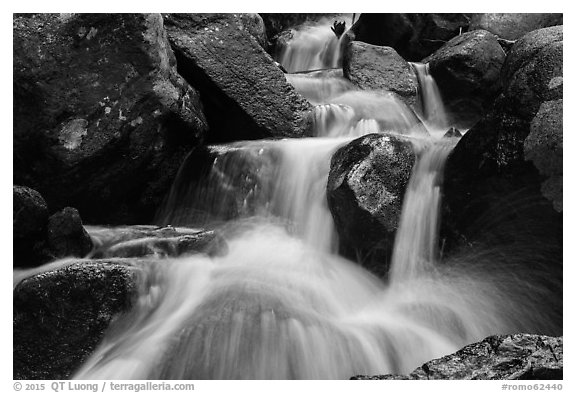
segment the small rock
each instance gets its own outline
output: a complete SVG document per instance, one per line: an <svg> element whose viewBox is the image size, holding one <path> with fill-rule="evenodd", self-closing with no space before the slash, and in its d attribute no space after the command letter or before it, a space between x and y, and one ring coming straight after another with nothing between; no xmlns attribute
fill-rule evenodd
<svg viewBox="0 0 576 393"><path fill-rule="evenodd" d="M443 136L444 138L461 137L462 135L462 133L457 129L453 127L451 127Z"/></svg>
<svg viewBox="0 0 576 393"><path fill-rule="evenodd" d="M78 211L75 208L67 207L61 211L52 215L48 220L47 232L48 246L51 252L55 257L59 258L71 256L79 257L83 257L89 253L92 248L92 242L89 235L84 228Z"/></svg>

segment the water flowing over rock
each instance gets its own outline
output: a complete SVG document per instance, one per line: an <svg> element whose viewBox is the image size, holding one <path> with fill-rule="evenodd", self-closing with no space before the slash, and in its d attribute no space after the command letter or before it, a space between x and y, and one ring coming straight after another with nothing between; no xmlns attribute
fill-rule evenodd
<svg viewBox="0 0 576 393"><path fill-rule="evenodd" d="M209 142L227 142L246 139L255 139L269 137L298 137L310 134L310 105L294 91L291 85L287 83L282 72L250 33L240 27L237 14L171 14L165 16L166 29L178 61L178 70L188 82L200 91L210 129Z"/></svg>
<svg viewBox="0 0 576 393"><path fill-rule="evenodd" d="M299 26L307 22L313 23L323 19L330 18L337 19L339 14L304 13L294 13L290 14L280 13L260 13L265 25L268 37L272 39L278 34L291 28Z"/></svg>
<svg viewBox="0 0 576 393"><path fill-rule="evenodd" d="M365 42L372 45L387 46L394 48L400 56L409 61L419 61L441 47L443 44L459 34L468 30L469 20L469 14L423 14L413 13L381 14L363 13L350 30L355 40Z"/></svg>
<svg viewBox="0 0 576 393"><path fill-rule="evenodd" d="M347 46L344 57L343 69L345 77L362 89L371 90L380 90L391 91L397 94L411 107L415 107L418 90L418 84L416 76L410 65L392 48L388 47L371 45L366 43L353 41Z"/></svg>
<svg viewBox="0 0 576 393"><path fill-rule="evenodd" d="M182 103L176 93L166 105L180 114L186 105L198 109L196 134L185 136L184 121L167 122L177 130L165 141L175 162L181 162L170 189L158 210L149 191L136 190L129 195L111 193L106 184L85 185L94 178L74 178L78 186L117 200L118 225L99 224L83 227L77 209L67 208L46 219L49 209L33 191L15 187L14 227L53 252L48 256L81 255L83 242L93 247L82 259L64 257L39 266L13 268L14 377L28 379L134 380L277 379L347 379L356 375L384 375L401 380L418 367L416 378L437 378L472 377L539 377L557 375L561 341L540 335L493 336L524 333L561 337L563 327L561 215L553 209L561 209L562 101L561 31L532 32L514 45L502 69L502 93L487 115L462 137L443 137L450 125L429 64L407 63L389 47L377 62L389 60L418 80L418 99L413 111L394 91L353 84L340 67L340 51L355 34L327 17L290 27L276 63L267 53L261 18L256 14L72 15L15 15L16 47L50 52L46 41L36 45L27 34L71 38L71 56L110 42L120 52L99 52L103 57L86 56L97 71L128 59L149 58L142 23L152 23L159 62L146 62L147 78L137 78L138 87L120 84L144 94L159 72L193 92L193 102ZM369 34L383 30L406 34L396 40L416 51L433 48L467 29L467 14L363 14L364 22L391 22L355 29ZM70 154L97 145L90 116L64 115L49 140ZM116 152L131 169L116 181L128 183L128 175L149 182L138 157L119 148ZM144 198L148 216L156 212L153 226L141 215L118 212L135 197ZM93 170L108 173L108 155L94 150ZM135 134L117 136L165 154L153 138L135 141ZM35 107L15 108L21 125L32 124ZM49 145L35 135L29 141L29 159ZM73 82L91 68L83 63L68 71ZM20 164L51 166L53 162L29 161L15 148ZM161 124L149 121L159 139L165 136ZM15 56L15 71L32 67ZM72 34L51 35L60 26L71 28ZM113 114L115 106L104 101L103 114ZM14 88L20 102L28 96L21 88ZM133 94L144 107L149 103L142 95ZM88 20L102 23L78 26L74 23ZM118 37L105 28L116 23ZM370 48L357 40L350 48ZM126 51L117 42L133 43ZM44 62L33 56L37 70ZM81 96L73 105L90 101ZM130 224L139 217L145 225ZM129 117L123 106L120 118ZM205 142L206 122L211 126Z"/></svg>
<svg viewBox="0 0 576 393"><path fill-rule="evenodd" d="M469 128L476 123L491 105L501 89L500 72L506 56L494 35L484 30L476 30L458 36L452 39L431 55L422 61L429 64L429 69L439 88L450 119L450 124L462 128Z"/></svg>
<svg viewBox="0 0 576 393"><path fill-rule="evenodd" d="M445 201L445 233L447 243L471 246L481 244L495 246L517 247L516 253L524 255L526 266L548 264L550 276L561 277L562 261L562 245L561 184L562 130L562 26L538 30L527 34L514 45L502 69L503 92L497 99L493 107L458 143L446 166ZM543 160L543 156L553 153L556 157Z"/></svg>
<svg viewBox="0 0 576 393"><path fill-rule="evenodd" d="M67 379L92 352L101 339L113 318L129 308L136 288L134 279L128 267L117 264L101 261L70 263L66 266L25 279L17 285L13 293L14 331L14 379Z"/></svg>
<svg viewBox="0 0 576 393"><path fill-rule="evenodd" d="M415 380L563 380L563 337L553 337L524 334L504 336L491 336L480 342L468 345L455 353L426 363L407 375L358 376L351 379L400 380L404 379Z"/></svg>
<svg viewBox="0 0 576 393"><path fill-rule="evenodd" d="M410 142L397 136L371 134L355 140L336 152L332 159L327 191L328 203L340 236L341 248L346 255L355 257L381 275L386 273L395 234L399 224L403 198L416 156Z"/></svg>
<svg viewBox="0 0 576 393"><path fill-rule="evenodd" d="M547 14L539 13L486 13L482 14L476 14L471 17L469 30L486 30L496 35L501 38L509 40L515 40L532 31L547 27L563 24L563 14L555 14L551 13Z"/></svg>
<svg viewBox="0 0 576 393"><path fill-rule="evenodd" d="M206 125L197 93L176 73L175 60L164 31L162 16L155 14L79 14L73 15L35 14L30 17L14 17L14 182L36 188L54 210L73 205L80 211L85 220L112 223L146 221L163 198L186 152L202 139Z"/></svg>
<svg viewBox="0 0 576 393"><path fill-rule="evenodd" d="M227 247L223 237L218 230L208 230L184 228L176 228L169 226L159 227L149 226L140 226L118 227L112 229L103 227L89 227L88 229L94 243L94 248L89 257L97 259L118 258L141 258L148 257L159 258L176 257L193 254L205 254L211 256L218 256L227 252Z"/></svg>

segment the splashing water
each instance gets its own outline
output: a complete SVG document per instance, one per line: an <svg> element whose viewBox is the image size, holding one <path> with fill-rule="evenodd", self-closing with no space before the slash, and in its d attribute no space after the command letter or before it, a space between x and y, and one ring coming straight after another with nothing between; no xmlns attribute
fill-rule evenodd
<svg viewBox="0 0 576 393"><path fill-rule="evenodd" d="M431 140L418 118L405 106L387 94L357 91L341 81L317 79L318 75L288 77L289 81L320 104L314 109L316 138L241 142L193 151L180 169L165 206L158 213L158 223L193 228L219 226L227 239L228 253L216 256L147 257L131 262L135 269L139 294L131 311L114 321L102 342L74 377L88 379L347 379L356 374L407 373L432 358L440 357L491 334L554 331L541 303L550 293L537 291L522 277L509 274L504 264L492 264L478 257L438 264L436 251L443 166L454 142ZM408 135L418 156L406 194L388 282L337 255L337 235L326 201L326 185L332 153L352 139L373 132L396 132ZM293 69L311 69L322 55L316 40L310 44L312 50L296 44L296 36L287 63ZM121 230L109 231L103 228L89 228L92 237L107 250L133 239ZM312 98L314 89L323 91Z"/></svg>

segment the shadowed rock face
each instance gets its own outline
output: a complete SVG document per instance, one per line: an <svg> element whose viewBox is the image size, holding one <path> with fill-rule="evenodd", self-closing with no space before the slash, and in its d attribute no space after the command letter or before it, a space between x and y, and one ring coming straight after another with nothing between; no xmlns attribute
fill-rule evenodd
<svg viewBox="0 0 576 393"><path fill-rule="evenodd" d="M409 374L405 375L357 376L350 379L405 380L520 380L561 380L563 376L563 337L554 337L525 334L516 334L505 336L491 336L480 342L468 345L455 353L426 363Z"/></svg>
<svg viewBox="0 0 576 393"><path fill-rule="evenodd" d="M112 223L130 223L149 220L166 192L186 152L201 140L207 128L197 93L176 73L175 60L165 34L162 17L158 14L79 14L75 15L35 14L28 17L14 17L14 182L35 188L42 194L53 211L69 206L75 206L87 222Z"/></svg>
<svg viewBox="0 0 576 393"><path fill-rule="evenodd" d="M108 262L76 262L60 269L39 274L23 280L13 291L14 318L13 333L14 379L66 379L87 359L101 339L111 320L118 314L128 309L135 290L135 283L128 267Z"/></svg>
<svg viewBox="0 0 576 393"><path fill-rule="evenodd" d="M327 189L328 204L335 222L340 238L342 253L354 259L358 259L370 269L381 275L386 274L388 266L385 262L389 260L396 230L398 228L403 199L415 159L415 155L411 143L400 137L392 135L372 134L355 140L340 149L333 155Z"/></svg>
<svg viewBox="0 0 576 393"><path fill-rule="evenodd" d="M236 14L171 14L165 16L166 26L169 38L177 56L179 70L186 80L200 91L211 130L208 142L228 142L238 140L272 137L299 137L311 134L311 118L309 114L311 107L304 98L298 95L286 80L283 73L250 33L244 30L242 22Z"/></svg>
<svg viewBox="0 0 576 393"><path fill-rule="evenodd" d="M89 253L92 248L92 242L88 234L82 225L82 221L77 210L70 207L66 207L61 211L56 213L49 218L47 229L47 238L48 246L51 250L54 256L58 258L69 256L82 257Z"/></svg>
<svg viewBox="0 0 576 393"><path fill-rule="evenodd" d="M515 40L520 38L527 33L539 29L563 24L563 14L551 13L546 14L542 13L485 13L483 14L477 14L473 15L470 21L470 30L487 30L501 38L509 40Z"/></svg>
<svg viewBox="0 0 576 393"><path fill-rule="evenodd" d="M393 48L405 59L409 61L419 61L441 47L445 43L459 34L468 30L469 14L420 14L416 13L378 14L365 13L360 15L357 21L351 29L355 40L365 42L373 45L388 46Z"/></svg>
<svg viewBox="0 0 576 393"><path fill-rule="evenodd" d="M344 76L362 89L369 90L382 90L391 91L398 94L409 106L414 107L416 103L418 92L418 83L417 78L412 68L393 48L373 45L353 41L348 46L345 52L343 66Z"/></svg>
<svg viewBox="0 0 576 393"><path fill-rule="evenodd" d="M558 183L561 178L562 120L562 27L558 26L535 31L526 35L513 46L502 68L503 90L490 111L470 130L461 139L448 160L445 175L444 234L450 249L455 243L471 245L476 242L481 242L492 246L512 242L524 242L526 246L539 248L533 255L545 254L548 261L561 269L562 243L561 189Z"/></svg>
<svg viewBox="0 0 576 393"><path fill-rule="evenodd" d="M39 193L31 188L20 186L13 186L13 226L14 266L34 265L36 261L46 259L47 255L42 250L43 246L41 243L45 238L46 227L48 220L48 207L45 201Z"/></svg>
<svg viewBox="0 0 576 393"><path fill-rule="evenodd" d="M437 83L452 124L462 128L470 128L485 112L499 93L501 88L500 71L506 57L505 53L499 44L495 35L483 30L478 30L462 34L452 39L429 57L422 61L429 64L430 73Z"/></svg>

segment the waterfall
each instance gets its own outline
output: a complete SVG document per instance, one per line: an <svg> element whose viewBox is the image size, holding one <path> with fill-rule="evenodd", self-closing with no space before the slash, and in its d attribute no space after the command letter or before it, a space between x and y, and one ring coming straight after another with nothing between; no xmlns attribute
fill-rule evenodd
<svg viewBox="0 0 576 393"><path fill-rule="evenodd" d="M429 72L429 65L420 63L410 63L416 74L419 84L420 111L424 122L429 132L440 137L448 130L449 124L441 95L438 87L433 77Z"/></svg>
<svg viewBox="0 0 576 393"><path fill-rule="evenodd" d="M340 67L341 59L341 44L340 40L344 37L337 38L331 29L332 22L332 18L326 18L314 24L307 24L293 30L291 39L280 48L278 59L279 63L283 65L286 70L291 73L305 71ZM341 15L337 19L345 21L347 26L351 26L351 17L348 15Z"/></svg>
<svg viewBox="0 0 576 393"><path fill-rule="evenodd" d="M546 331L552 325L529 294L532 289L483 260L438 263L437 249L443 167L454 142L432 139L427 130L444 126L441 107L430 77L416 64L425 109L420 119L403 103L388 93L356 90L336 71L286 75L289 82L314 104L314 138L251 141L209 146L192 151L181 167L164 206L158 211L157 223L181 227L193 234L201 228L218 228L226 240L228 250L214 255L154 256L137 259L124 258L133 268L139 293L131 310L114 321L96 350L73 377L82 379L347 379L356 374L405 374L427 361L455 351L490 334ZM413 143L417 158L406 193L388 281L384 280L337 254L338 238L326 200L326 186L332 153L353 139L374 132L402 133ZM299 29L282 53L281 62L290 72L337 66L339 45L327 23ZM109 249L134 239L119 229L87 228L100 245Z"/></svg>
<svg viewBox="0 0 576 393"><path fill-rule="evenodd" d="M451 139L432 142L424 142L418 141L417 146L419 154L409 181L403 205L400 224L396 236L390 272L390 281L394 282L411 279L425 273L427 269L431 268L437 257L436 252L438 236L443 168L448 155L455 143Z"/></svg>

